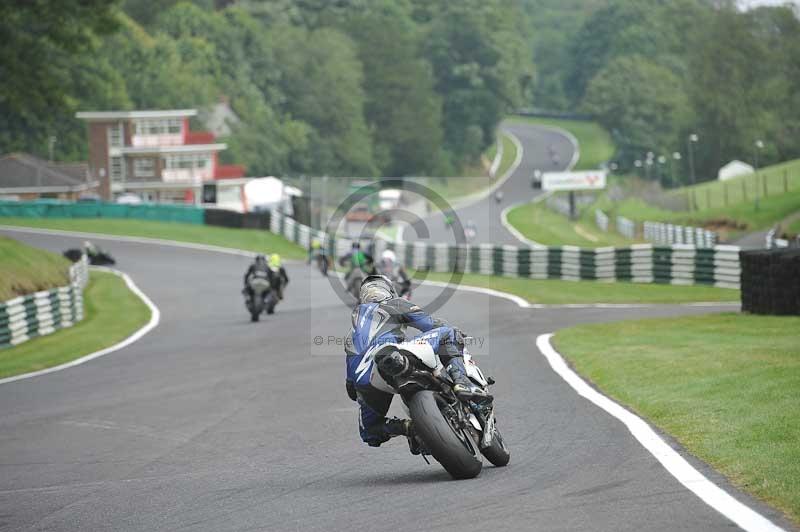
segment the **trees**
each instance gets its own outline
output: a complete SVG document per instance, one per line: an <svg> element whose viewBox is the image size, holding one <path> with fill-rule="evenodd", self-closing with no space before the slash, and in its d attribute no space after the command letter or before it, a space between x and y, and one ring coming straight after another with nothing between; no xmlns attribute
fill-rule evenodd
<svg viewBox="0 0 800 532"><path fill-rule="evenodd" d="M667 68L657 65L640 55L618 57L612 61L589 82L581 110L595 116L608 128L626 134L626 144L642 147L660 153L670 153L680 132L684 130L690 115L689 104L682 81Z"/></svg>
<svg viewBox="0 0 800 532"><path fill-rule="evenodd" d="M82 53L95 48L98 36L113 31L116 27L113 0L34 0L23 2L0 2L0 33L3 37L3 44L0 48L0 128L0 144L4 151L24 150L46 154L47 137L59 134L59 120L71 115L83 95L74 91L87 82L88 67L84 62L76 75L81 79L73 83L72 70ZM112 82L99 90L105 95L119 91ZM74 145L65 150L65 142L56 143L58 154L74 151ZM105 85L103 78L98 78L95 86Z"/></svg>

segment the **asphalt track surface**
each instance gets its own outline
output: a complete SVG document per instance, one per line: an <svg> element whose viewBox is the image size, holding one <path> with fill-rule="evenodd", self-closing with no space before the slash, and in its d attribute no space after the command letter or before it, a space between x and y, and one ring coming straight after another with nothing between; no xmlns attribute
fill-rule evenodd
<svg viewBox="0 0 800 532"><path fill-rule="evenodd" d="M430 466L408 452L405 441L396 439L375 450L358 439L355 406L344 392L344 354L338 345L315 347L312 338L345 335L351 314L319 273L303 265L290 265L287 297L274 316L251 325L239 293L247 258L189 249L102 240L98 243L118 257L119 264L162 311L161 324L144 338L125 349L71 369L0 386L0 530L414 531L425 530L485 531L522 530L731 530L734 526L680 485L635 441L622 424L578 395L553 372L534 344L536 335L578 323L707 312L715 309L669 306L629 309L521 309L508 300L458 291L438 314L485 341L473 350L485 373L495 376L499 424L513 455L508 468L485 467L478 479L453 482L435 461ZM11 237L54 251L77 245L81 239L3 231ZM707 476L766 516L781 524L775 512L739 494L699 461L690 459ZM438 289L421 287L414 292L421 303L434 297Z"/></svg>
<svg viewBox="0 0 800 532"><path fill-rule="evenodd" d="M554 129L528 124L505 121L501 125L500 130L513 134L519 141L523 149L523 155L519 165L513 173L498 189L503 192L503 200L498 204L493 194L480 200L462 207L456 205L455 212L462 225L471 220L477 227L477 234L470 243L486 243L520 245L520 241L500 223L502 210L513 204L527 202L541 194L541 190L533 189L531 183L535 170L545 172L566 170L575 151L575 147L567 136ZM424 239L422 231L409 228L404 231L404 240L410 241L423 240L438 243L456 243L453 231L444 224L444 216L440 211L425 219L429 237ZM550 154L551 147L556 156L556 161Z"/></svg>

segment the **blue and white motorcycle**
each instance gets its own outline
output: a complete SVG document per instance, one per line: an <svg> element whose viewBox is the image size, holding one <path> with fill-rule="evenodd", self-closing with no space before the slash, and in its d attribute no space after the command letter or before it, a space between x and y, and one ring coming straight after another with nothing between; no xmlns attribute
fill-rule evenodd
<svg viewBox="0 0 800 532"><path fill-rule="evenodd" d="M421 336L405 342L377 344L365 354L360 366L370 365L370 384L381 391L400 395L412 422L415 442L411 442L413 451L416 443L419 454L433 456L454 479L476 478L482 468L481 454L494 465L500 467L508 465L510 454L496 425L493 402L489 400L480 403L470 400L462 400L452 391L453 381L430 344ZM465 347L464 362L468 377L477 385L486 390L495 380L485 377Z"/></svg>

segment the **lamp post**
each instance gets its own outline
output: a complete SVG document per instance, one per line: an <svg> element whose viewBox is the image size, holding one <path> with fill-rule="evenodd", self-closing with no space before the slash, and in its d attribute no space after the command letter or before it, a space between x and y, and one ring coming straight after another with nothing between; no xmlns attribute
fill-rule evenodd
<svg viewBox="0 0 800 532"><path fill-rule="evenodd" d="M645 165L646 177L649 181L650 177L650 172L653 165L653 159L654 155L653 152L648 152L646 155Z"/></svg>
<svg viewBox="0 0 800 532"><path fill-rule="evenodd" d="M755 163L755 185L756 189L755 200L755 209L757 212L759 208L760 192L759 160L760 151L765 147L764 142L760 139L755 141L754 161Z"/></svg>
<svg viewBox="0 0 800 532"><path fill-rule="evenodd" d="M699 140L698 134L692 133L687 137L687 147L689 156L689 160L691 183L695 184L696 181L695 174L694 158L693 151L693 144L697 143Z"/></svg>
<svg viewBox="0 0 800 532"><path fill-rule="evenodd" d="M637 160L634 161L634 167L637 168L640 178L641 176L641 171L642 165L643 167L642 161L637 159Z"/></svg>
<svg viewBox="0 0 800 532"><path fill-rule="evenodd" d="M675 171L675 163L676 161L680 161L682 157L680 153L681 152L673 152L671 160L671 181L674 186L676 184Z"/></svg>
<svg viewBox="0 0 800 532"><path fill-rule="evenodd" d="M657 159L658 165L659 163L658 170L658 179L660 180L663 178L664 174L664 166L666 162L666 157L662 155L659 155Z"/></svg>

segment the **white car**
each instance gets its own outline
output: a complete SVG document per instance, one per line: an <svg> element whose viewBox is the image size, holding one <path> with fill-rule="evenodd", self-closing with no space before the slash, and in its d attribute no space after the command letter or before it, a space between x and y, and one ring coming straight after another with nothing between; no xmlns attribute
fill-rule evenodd
<svg viewBox="0 0 800 532"><path fill-rule="evenodd" d="M116 198L115 202L118 204L140 204L143 202L141 197L135 194L122 194Z"/></svg>

